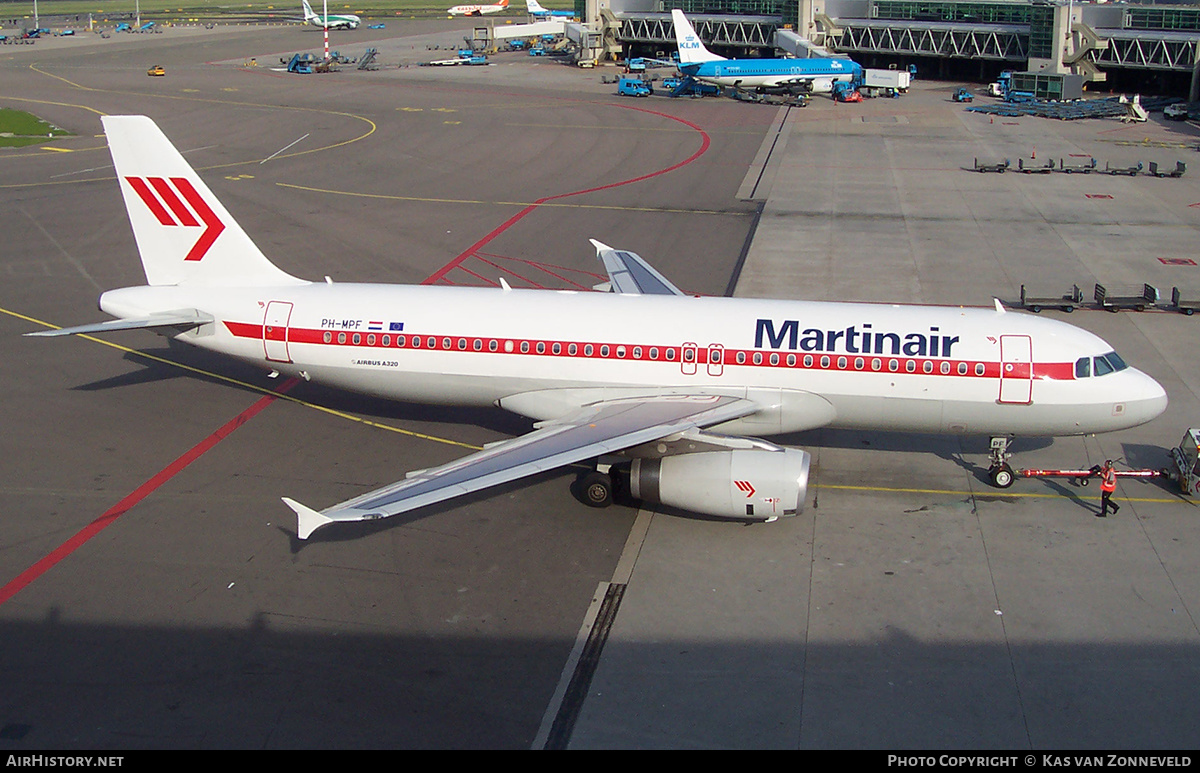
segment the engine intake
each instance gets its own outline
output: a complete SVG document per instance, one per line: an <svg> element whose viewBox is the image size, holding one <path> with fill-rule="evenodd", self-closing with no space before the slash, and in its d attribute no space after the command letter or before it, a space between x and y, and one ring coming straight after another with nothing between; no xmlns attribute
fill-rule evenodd
<svg viewBox="0 0 1200 773"><path fill-rule="evenodd" d="M811 457L806 451L792 448L774 450L742 449L674 455L656 459L634 459L630 471L630 492L637 499L722 518L763 519L796 515L804 510Z"/></svg>

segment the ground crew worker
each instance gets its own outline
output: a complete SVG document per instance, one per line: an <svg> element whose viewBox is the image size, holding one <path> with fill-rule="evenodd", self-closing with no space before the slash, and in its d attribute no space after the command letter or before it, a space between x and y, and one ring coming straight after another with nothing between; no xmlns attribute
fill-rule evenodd
<svg viewBox="0 0 1200 773"><path fill-rule="evenodd" d="M1102 495L1101 499L1102 507L1101 511L1096 517L1106 517L1110 505L1115 516L1118 511L1120 506L1111 501L1111 496L1115 492L1116 484L1116 474L1111 460L1106 460L1103 468L1100 473L1101 477L1101 489Z"/></svg>

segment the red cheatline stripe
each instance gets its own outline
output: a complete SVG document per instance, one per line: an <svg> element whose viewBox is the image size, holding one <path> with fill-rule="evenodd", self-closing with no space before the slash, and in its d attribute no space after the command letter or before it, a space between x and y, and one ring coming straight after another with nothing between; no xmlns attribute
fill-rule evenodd
<svg viewBox="0 0 1200 773"><path fill-rule="evenodd" d="M167 466L77 533L5 585L0 588L0 604L3 604L91 539L226 437L270 405L279 395L287 392L297 383L297 379L290 379L279 385L277 392L265 396Z"/></svg>
<svg viewBox="0 0 1200 773"><path fill-rule="evenodd" d="M710 145L709 135L699 126L682 118L644 108L621 105L625 109L629 109L654 115L686 125L700 134L701 142L700 148L687 158L671 166L632 178L586 189L543 197L523 209L467 249L436 272L424 280L422 284L434 284L443 280L446 275L493 240L543 204L563 198L582 195L640 182L673 171L693 162L706 152Z"/></svg>

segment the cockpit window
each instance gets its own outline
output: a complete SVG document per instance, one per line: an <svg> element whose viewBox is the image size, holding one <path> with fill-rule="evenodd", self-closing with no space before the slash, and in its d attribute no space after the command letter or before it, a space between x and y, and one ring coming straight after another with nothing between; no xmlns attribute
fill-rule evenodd
<svg viewBox="0 0 1200 773"><path fill-rule="evenodd" d="M1100 376L1125 369L1129 366L1114 352L1111 352L1094 358L1094 372L1096 376Z"/></svg>
<svg viewBox="0 0 1200 773"><path fill-rule="evenodd" d="M1079 358L1075 364L1075 378L1086 378L1093 375L1097 377L1126 369L1128 365L1114 351L1094 358L1087 357Z"/></svg>

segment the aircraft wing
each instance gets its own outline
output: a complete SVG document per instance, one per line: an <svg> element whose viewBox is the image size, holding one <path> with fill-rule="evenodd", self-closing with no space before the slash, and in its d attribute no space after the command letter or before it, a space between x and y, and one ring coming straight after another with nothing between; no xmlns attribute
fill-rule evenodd
<svg viewBox="0 0 1200 773"><path fill-rule="evenodd" d="M629 251L614 249L593 239L591 243L597 248L597 255L605 265L612 291L621 294L678 295L686 295L639 256Z"/></svg>
<svg viewBox="0 0 1200 773"><path fill-rule="evenodd" d="M330 523L380 519L572 463L621 450L694 428L709 426L745 416L758 410L756 402L731 396L677 395L655 396L604 401L588 405L570 415L536 425L535 431L520 437L492 444L480 451L444 465L412 473L405 479L318 512L286 497L282 500L298 514L298 538L307 539L315 530Z"/></svg>

